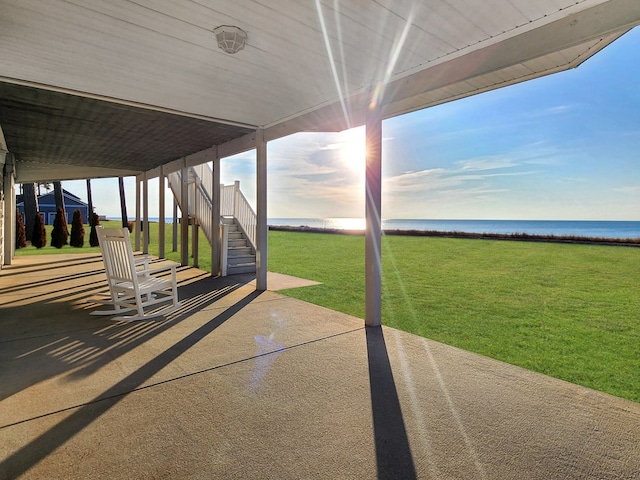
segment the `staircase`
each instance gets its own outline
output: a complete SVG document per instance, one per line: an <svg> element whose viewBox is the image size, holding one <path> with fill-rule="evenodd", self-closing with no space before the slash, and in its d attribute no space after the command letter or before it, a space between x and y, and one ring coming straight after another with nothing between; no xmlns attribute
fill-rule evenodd
<svg viewBox="0 0 640 480"><path fill-rule="evenodd" d="M222 225L226 226L227 234L227 275L246 273L256 273L256 257L255 252L248 239L241 230L234 217L222 217Z"/></svg>
<svg viewBox="0 0 640 480"><path fill-rule="evenodd" d="M227 186L221 186L217 193L221 200L220 224L221 244L222 275L256 272L255 238L256 220L256 215L239 188L239 181L233 185ZM212 245L213 235L213 229L211 222L212 194L211 190L212 180L212 171L207 164L188 168L188 179L184 184L182 178L182 173L178 171L167 175L168 183L179 207L184 214L188 215L190 222L195 221L202 229L208 241ZM183 205L182 196L182 187L186 183L187 189L187 206Z"/></svg>

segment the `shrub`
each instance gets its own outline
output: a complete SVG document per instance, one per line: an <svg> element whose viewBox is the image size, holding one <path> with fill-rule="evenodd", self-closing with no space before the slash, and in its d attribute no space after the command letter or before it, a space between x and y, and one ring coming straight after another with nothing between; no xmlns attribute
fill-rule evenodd
<svg viewBox="0 0 640 480"><path fill-rule="evenodd" d="M71 247L82 248L84 244L84 239L85 233L81 211L78 208L74 213L72 221L71 231L69 243Z"/></svg>
<svg viewBox="0 0 640 480"><path fill-rule="evenodd" d="M54 221L53 225L53 229L51 235L51 246L59 249L63 246L68 244L68 232L66 220L65 215L61 207L58 207Z"/></svg>
<svg viewBox="0 0 640 480"><path fill-rule="evenodd" d="M99 246L99 244L96 227L101 224L100 223L100 222L98 214L94 213L92 215L90 235L89 240L90 246L94 247Z"/></svg>
<svg viewBox="0 0 640 480"><path fill-rule="evenodd" d="M22 215L18 209L16 209L16 248L23 248L27 246L26 230Z"/></svg>
<svg viewBox="0 0 640 480"><path fill-rule="evenodd" d="M34 246L39 249L45 246L47 241L46 232L42 215L40 212L37 212L34 219L34 224L32 236L31 241L32 246Z"/></svg>

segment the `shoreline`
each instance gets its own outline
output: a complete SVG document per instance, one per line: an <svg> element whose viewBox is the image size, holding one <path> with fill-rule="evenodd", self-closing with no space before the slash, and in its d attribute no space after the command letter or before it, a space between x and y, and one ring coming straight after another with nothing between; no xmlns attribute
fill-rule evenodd
<svg viewBox="0 0 640 480"><path fill-rule="evenodd" d="M539 235L523 233L502 234L498 233L473 233L453 231L435 231L384 229L382 235L405 236L418 236L429 237L496 240L540 242L598 245L640 247L640 238L612 238L548 235ZM275 231L353 235L364 236L364 230L353 230L333 229L303 226L289 226L269 225L267 229Z"/></svg>

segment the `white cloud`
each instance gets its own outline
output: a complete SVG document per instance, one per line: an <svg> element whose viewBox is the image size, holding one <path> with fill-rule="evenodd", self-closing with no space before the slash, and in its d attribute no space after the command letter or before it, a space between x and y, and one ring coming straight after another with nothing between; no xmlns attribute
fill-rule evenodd
<svg viewBox="0 0 640 480"><path fill-rule="evenodd" d="M534 119L538 122L541 118L548 117L553 117L561 115L572 111L577 107L574 105L556 105L554 106L550 106L542 109L534 110L527 112L522 114L523 118L528 119Z"/></svg>
<svg viewBox="0 0 640 480"><path fill-rule="evenodd" d="M634 196L640 196L640 185L630 185L626 186L622 186L614 188L613 190L617 192Z"/></svg>
<svg viewBox="0 0 640 480"><path fill-rule="evenodd" d="M492 170L506 168L516 167L518 164L511 159L500 157L483 157L479 158L471 159L458 162L459 167L461 171L471 171Z"/></svg>

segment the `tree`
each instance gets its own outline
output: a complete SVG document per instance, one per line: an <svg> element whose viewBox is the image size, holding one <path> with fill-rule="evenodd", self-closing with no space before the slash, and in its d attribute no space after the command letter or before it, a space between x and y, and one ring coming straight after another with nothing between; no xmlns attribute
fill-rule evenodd
<svg viewBox="0 0 640 480"><path fill-rule="evenodd" d="M65 211L64 195L60 180L55 182L53 182L54 190L54 197L57 210L58 208L61 209L64 213Z"/></svg>
<svg viewBox="0 0 640 480"><path fill-rule="evenodd" d="M99 242L98 240L96 227L101 224L100 223L100 222L98 214L94 213L93 212L92 217L90 235L89 240L90 246L94 247L99 246Z"/></svg>
<svg viewBox="0 0 640 480"><path fill-rule="evenodd" d="M58 206L57 211L53 225L53 229L51 235L51 246L59 249L63 246L68 244L68 230L65 216L63 210Z"/></svg>
<svg viewBox="0 0 640 480"><path fill-rule="evenodd" d="M51 234L51 245L57 248L61 248L63 246L68 244L68 239L69 235L66 218L66 212L64 200L64 193L60 181L53 181L54 195L57 212L54 221L54 227Z"/></svg>
<svg viewBox="0 0 640 480"><path fill-rule="evenodd" d="M23 199L25 216L24 220L26 231L26 238L30 239L33 233L34 221L38 211L38 202L36 194L35 183L27 183L22 185L23 191Z"/></svg>
<svg viewBox="0 0 640 480"><path fill-rule="evenodd" d="M33 233L32 235L31 242L32 246L34 246L39 249L46 246L46 232L41 212L37 212L34 221Z"/></svg>
<svg viewBox="0 0 640 480"><path fill-rule="evenodd" d="M23 217L19 210L20 209L16 209L16 248L23 248L27 246L27 241L25 225L23 219Z"/></svg>
<svg viewBox="0 0 640 480"><path fill-rule="evenodd" d="M81 211L78 209L74 212L69 243L71 247L82 248L84 244L84 237L85 233Z"/></svg>
<svg viewBox="0 0 640 480"><path fill-rule="evenodd" d="M51 183L49 182L46 182L42 183L38 183L37 186L38 192L38 196L42 195L41 194L41 186L45 188L45 190L49 191L51 188Z"/></svg>
<svg viewBox="0 0 640 480"><path fill-rule="evenodd" d="M124 181L123 177L119 177L119 188L120 196L121 210L122 224L123 228L129 228L131 232L128 220L126 204Z"/></svg>

